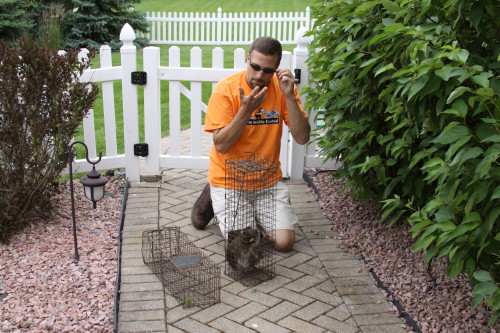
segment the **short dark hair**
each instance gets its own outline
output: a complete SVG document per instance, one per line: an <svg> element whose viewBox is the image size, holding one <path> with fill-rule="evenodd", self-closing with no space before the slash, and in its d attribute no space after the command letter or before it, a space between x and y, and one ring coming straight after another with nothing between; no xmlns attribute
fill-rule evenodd
<svg viewBox="0 0 500 333"><path fill-rule="evenodd" d="M265 55L278 55L278 64L280 63L282 56L282 48L281 43L277 40L273 38L269 37L259 37L254 40L250 47L249 54L251 54L254 50L261 53Z"/></svg>

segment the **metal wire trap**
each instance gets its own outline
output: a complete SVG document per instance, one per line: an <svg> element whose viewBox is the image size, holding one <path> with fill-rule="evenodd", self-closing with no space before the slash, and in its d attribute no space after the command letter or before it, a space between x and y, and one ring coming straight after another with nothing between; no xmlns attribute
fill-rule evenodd
<svg viewBox="0 0 500 333"><path fill-rule="evenodd" d="M254 286L275 276L275 256L271 239L273 239L276 226L276 201L277 166L259 154L253 153L239 157L225 160L226 192L226 222L225 249L226 253L225 274L233 278L248 287Z"/></svg>
<svg viewBox="0 0 500 333"><path fill-rule="evenodd" d="M142 253L144 262L158 278L162 283L164 287L171 295L179 300L185 308L193 306L206 307L214 304L220 302L220 268L213 261L206 257L200 249L196 247L178 227L166 227L158 229L143 231L142 242Z"/></svg>

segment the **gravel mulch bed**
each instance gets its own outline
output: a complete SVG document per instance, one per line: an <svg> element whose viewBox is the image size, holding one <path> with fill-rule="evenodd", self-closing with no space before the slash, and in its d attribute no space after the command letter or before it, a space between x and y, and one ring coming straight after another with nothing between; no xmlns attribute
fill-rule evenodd
<svg viewBox="0 0 500 333"><path fill-rule="evenodd" d="M0 244L0 332L113 332L113 308L116 278L117 256L117 240L122 200L119 187L123 184L123 178L114 177L106 186L106 196L97 203L97 208L92 210L92 203L84 197L82 187L79 181L75 181L75 206L79 255L81 261L75 262L69 184L64 184L61 193L54 198L57 207L51 216L34 222L11 238L9 244Z"/></svg>
<svg viewBox="0 0 500 333"><path fill-rule="evenodd" d="M484 306L480 305L475 309L471 309L469 305L473 296L471 283L466 275L462 274L451 280L445 274L446 264L445 260L432 261L429 269L423 266L423 252L412 252L413 241L407 225L396 225L389 230L386 224L380 222L381 214L374 202L353 202L348 191L338 194L343 182L333 179L331 171L308 169L307 173L312 179L319 193L316 197L324 213L333 223L332 229L340 233L339 240L357 256L365 260L368 271L372 269L423 332L500 332L500 322L490 327L486 325L489 316ZM392 301L393 296L385 292L386 297Z"/></svg>

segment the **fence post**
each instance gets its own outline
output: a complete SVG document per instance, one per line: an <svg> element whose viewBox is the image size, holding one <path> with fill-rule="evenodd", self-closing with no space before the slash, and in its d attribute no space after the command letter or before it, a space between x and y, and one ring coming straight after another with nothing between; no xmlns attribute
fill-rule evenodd
<svg viewBox="0 0 500 333"><path fill-rule="evenodd" d="M301 70L301 80L297 87L301 91L303 87L307 86L309 83L309 73L306 61L308 57L308 47L310 43L310 38L304 36L306 29L305 27L301 27L296 34L297 47L294 49L293 68ZM305 162L305 147L296 143L294 140L291 140L290 155L291 166L290 173L290 179L302 179ZM305 101L305 96L301 95L302 105ZM310 124L312 120L310 116L309 120Z"/></svg>
<svg viewBox="0 0 500 333"><path fill-rule="evenodd" d="M124 43L120 50L121 56L122 78L122 89L123 111L124 131L125 165L127 178L131 181L140 181L139 160L138 156L134 156L134 144L139 143L138 116L138 106L137 102L138 98L137 89L131 82L131 73L136 71L136 48L133 42L136 36L132 27L127 22L122 29L120 35L120 40Z"/></svg>
<svg viewBox="0 0 500 333"><path fill-rule="evenodd" d="M147 74L147 83L144 87L144 112L145 140L149 148L149 154L145 162L146 172L154 174L159 174L160 170L159 166L160 162L159 157L160 153L161 141L160 103L160 84L158 70L160 63L160 47L147 47L143 49L144 65L144 70Z"/></svg>
<svg viewBox="0 0 500 333"><path fill-rule="evenodd" d="M222 38L222 11L221 7L218 8L217 17L217 45L220 45Z"/></svg>

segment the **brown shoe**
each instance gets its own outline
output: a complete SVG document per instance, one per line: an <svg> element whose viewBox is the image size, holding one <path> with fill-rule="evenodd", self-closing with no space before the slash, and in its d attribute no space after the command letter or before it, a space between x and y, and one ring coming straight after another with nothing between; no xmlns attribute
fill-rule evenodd
<svg viewBox="0 0 500 333"><path fill-rule="evenodd" d="M191 217L192 222L193 226L197 229L202 230L207 226L214 216L214 214L210 192L210 186L208 183L204 188L201 194L195 203L192 210Z"/></svg>

